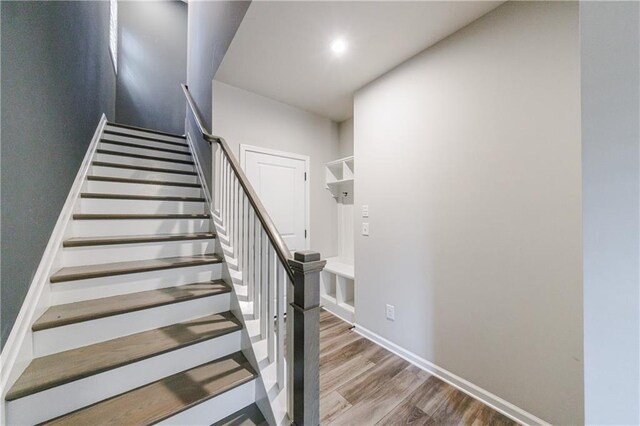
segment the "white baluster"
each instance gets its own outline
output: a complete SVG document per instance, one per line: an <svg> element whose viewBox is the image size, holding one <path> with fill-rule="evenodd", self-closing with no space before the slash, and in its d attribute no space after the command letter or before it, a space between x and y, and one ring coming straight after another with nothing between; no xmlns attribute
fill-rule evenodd
<svg viewBox="0 0 640 426"><path fill-rule="evenodd" d="M261 337L263 339L267 337L268 308L269 303L268 292L268 284L269 280L268 271L268 241L266 233L261 226L261 284L260 301L261 307L260 311L261 319L260 325Z"/></svg>
<svg viewBox="0 0 640 426"><path fill-rule="evenodd" d="M232 171L229 163L227 159L227 189L226 187L227 195L227 213L225 223L225 229L227 237L230 243L231 237L230 231L231 205L231 183Z"/></svg>
<svg viewBox="0 0 640 426"><path fill-rule="evenodd" d="M256 213L254 222L255 242L255 254L254 263L255 267L254 272L254 301L253 305L254 311L254 318L259 320L261 313L260 309L261 281L261 261L262 243L261 245L262 238L261 225Z"/></svg>
<svg viewBox="0 0 640 426"><path fill-rule="evenodd" d="M275 262L276 259L274 247L270 244L268 246L268 259L267 292L267 313L266 317L267 321L267 342L268 358L270 363L275 360L275 352L274 317L275 289L276 281L275 277L276 273Z"/></svg>
<svg viewBox="0 0 640 426"><path fill-rule="evenodd" d="M226 177L227 179L226 170L226 162L223 156L221 160L221 171L220 194L220 199L221 205L220 216L220 220L222 220L224 225L224 219L227 207L226 202Z"/></svg>
<svg viewBox="0 0 640 426"><path fill-rule="evenodd" d="M238 264L239 268L243 273L243 282L244 280L244 258L245 250L244 252L245 243L244 239L245 235L244 231L245 223L245 198L244 193L241 186L239 186L239 219L238 228L239 226L238 235L238 250L239 254L238 259Z"/></svg>
<svg viewBox="0 0 640 426"><path fill-rule="evenodd" d="M285 316L285 271L279 259L276 259L276 311L276 335L277 339L276 348L276 357L277 382L280 389L284 388L285 380L285 359L286 355L284 351L285 335L285 326L284 322Z"/></svg>
<svg viewBox="0 0 640 426"><path fill-rule="evenodd" d="M240 233L239 234L240 224L240 186L239 181L236 176L234 188L235 201L234 199L235 206L235 210L233 222L234 224L234 251L235 257L239 266L240 248L240 243L239 239Z"/></svg>
<svg viewBox="0 0 640 426"><path fill-rule="evenodd" d="M255 245L256 245L254 228L255 224L255 218L253 209L251 207L248 209L247 232L247 253L248 253L246 265L247 273L247 291L248 301L252 302L254 299L254 284L255 282L254 277L255 263L254 259ZM254 316L255 314L255 308L254 310Z"/></svg>

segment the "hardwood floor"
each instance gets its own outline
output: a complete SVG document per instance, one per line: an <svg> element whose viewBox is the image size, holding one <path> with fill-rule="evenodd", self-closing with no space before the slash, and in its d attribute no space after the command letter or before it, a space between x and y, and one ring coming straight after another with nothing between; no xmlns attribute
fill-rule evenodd
<svg viewBox="0 0 640 426"><path fill-rule="evenodd" d="M320 405L321 425L355 425L359 426L378 425L517 425L517 423L471 397L350 330L349 324L322 310L320 325Z"/></svg>

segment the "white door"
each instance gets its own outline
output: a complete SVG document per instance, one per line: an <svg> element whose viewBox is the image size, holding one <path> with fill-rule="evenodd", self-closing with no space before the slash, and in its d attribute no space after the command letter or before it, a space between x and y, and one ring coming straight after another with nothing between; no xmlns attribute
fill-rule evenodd
<svg viewBox="0 0 640 426"><path fill-rule="evenodd" d="M308 206L306 174L308 163L308 157L241 145L241 163L248 178L291 252L307 248L306 233L307 212Z"/></svg>

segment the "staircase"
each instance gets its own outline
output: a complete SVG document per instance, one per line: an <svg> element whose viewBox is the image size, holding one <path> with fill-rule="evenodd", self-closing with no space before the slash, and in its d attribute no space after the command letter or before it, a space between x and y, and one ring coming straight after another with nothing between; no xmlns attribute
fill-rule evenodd
<svg viewBox="0 0 640 426"><path fill-rule="evenodd" d="M231 311L238 302L229 275L223 249L217 237L190 149L184 137L115 124L105 124L56 257L56 267L51 269L47 308L31 325L33 359L5 393L6 424L156 424L240 424L260 424L266 421L256 406L257 367L248 361L242 338L244 321Z"/></svg>

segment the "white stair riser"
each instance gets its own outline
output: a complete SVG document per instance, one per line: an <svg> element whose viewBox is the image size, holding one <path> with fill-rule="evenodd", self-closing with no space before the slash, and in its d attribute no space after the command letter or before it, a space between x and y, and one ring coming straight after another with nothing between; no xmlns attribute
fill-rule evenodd
<svg viewBox="0 0 640 426"><path fill-rule="evenodd" d="M197 233L202 232L209 232L211 228L210 219L119 219L117 220L76 220L71 223L72 235L85 237L100 236L146 235L163 234Z"/></svg>
<svg viewBox="0 0 640 426"><path fill-rule="evenodd" d="M178 414L158 423L158 425L189 425L212 424L255 402L256 380L253 380L190 408Z"/></svg>
<svg viewBox="0 0 640 426"><path fill-rule="evenodd" d="M117 155L100 153L96 153L93 161L99 161L113 163L146 167L163 168L172 170L193 171L195 170L193 165L157 160L135 158Z"/></svg>
<svg viewBox="0 0 640 426"><path fill-rule="evenodd" d="M192 214L201 214L205 213L204 203L200 202L145 200L101 199L94 198L82 198L80 202L80 213L102 213L107 214L111 213L132 214L169 214L173 213Z"/></svg>
<svg viewBox="0 0 640 426"><path fill-rule="evenodd" d="M184 256L188 256L213 253L215 249L215 239L208 239L206 240L194 240L175 242L160 242L137 244L121 244L63 248L61 255L62 266L67 267L118 262L135 261L169 257Z"/></svg>
<svg viewBox="0 0 640 426"><path fill-rule="evenodd" d="M165 149L174 151L171 145L165 145L159 144L155 146L147 146L135 147L115 144L103 141L99 144L98 149L101 149L126 153L145 155L160 157L164 158L181 160L192 161L192 158L189 152L181 151L183 153L162 151L157 149L150 149L156 147L160 149ZM137 142L131 142L139 145Z"/></svg>
<svg viewBox="0 0 640 426"><path fill-rule="evenodd" d="M185 143L185 139L156 133L139 130L130 129L116 126L108 125L104 128L107 130L130 135L135 136L139 136L161 140L166 140L172 142ZM113 137L113 135L104 134L103 136Z"/></svg>
<svg viewBox="0 0 640 426"><path fill-rule="evenodd" d="M33 332L34 356L39 357L125 336L206 316L212 314L228 311L230 307L230 293L226 293L187 301L107 317L53 328L39 331Z"/></svg>
<svg viewBox="0 0 640 426"><path fill-rule="evenodd" d="M176 350L82 379L78 380L19 399L7 403L7 424L36 424L144 385L230 354L239 350L241 342L240 331Z"/></svg>
<svg viewBox="0 0 640 426"><path fill-rule="evenodd" d="M141 145L153 148L157 148L168 149L176 151L186 152L190 152L188 145L179 146L174 144L169 144L161 142L142 139L137 138L133 137L123 136L108 134L104 134L101 139L101 143L108 143L108 141L116 141L121 142L132 143L137 145ZM114 146L112 143L110 146Z"/></svg>
<svg viewBox="0 0 640 426"><path fill-rule="evenodd" d="M159 180L190 183L198 183L197 176L193 175L148 171L128 169L124 169L115 167L97 166L93 165L89 172L90 175L101 176L153 180ZM171 168L163 167L163 169L169 169Z"/></svg>
<svg viewBox="0 0 640 426"><path fill-rule="evenodd" d="M114 182L98 181L88 180L85 184L85 192L120 194L145 195L156 196L170 196L193 197L202 197L202 191L200 188L164 185L143 184Z"/></svg>
<svg viewBox="0 0 640 426"><path fill-rule="evenodd" d="M83 280L70 281L51 284L51 304L55 305L75 302L79 301L119 295L182 285L191 283L202 282L221 278L222 272L222 264L214 264L183 268L178 268L132 274L127 274Z"/></svg>

